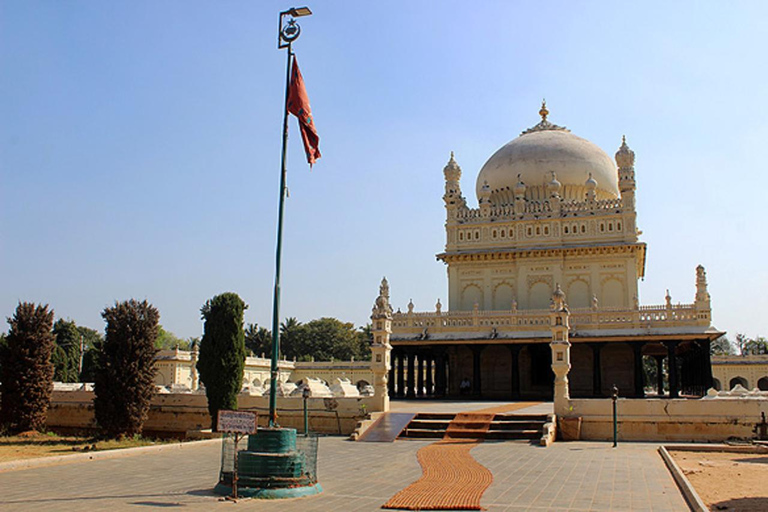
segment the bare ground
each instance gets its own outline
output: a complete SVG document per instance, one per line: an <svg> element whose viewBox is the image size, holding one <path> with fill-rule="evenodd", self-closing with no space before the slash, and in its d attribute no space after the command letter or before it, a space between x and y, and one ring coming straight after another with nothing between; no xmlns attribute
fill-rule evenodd
<svg viewBox="0 0 768 512"><path fill-rule="evenodd" d="M670 453L706 505L712 510L745 511L768 512L768 453L695 452L670 450Z"/></svg>

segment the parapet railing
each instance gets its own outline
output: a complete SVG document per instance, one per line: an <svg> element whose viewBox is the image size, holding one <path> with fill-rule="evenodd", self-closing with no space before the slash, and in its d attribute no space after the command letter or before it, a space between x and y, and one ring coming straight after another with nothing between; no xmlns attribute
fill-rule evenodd
<svg viewBox="0 0 768 512"><path fill-rule="evenodd" d="M550 330L550 310L544 308L538 310L451 311L443 312L398 312L393 315L393 330L403 332L424 330L445 331L485 326L490 328L502 327L506 330ZM623 327L632 328L664 327L684 325L709 325L710 317L709 307L701 307L697 309L695 304L680 304L676 305L642 306L635 308L576 308L570 310L570 326L580 329L594 329Z"/></svg>

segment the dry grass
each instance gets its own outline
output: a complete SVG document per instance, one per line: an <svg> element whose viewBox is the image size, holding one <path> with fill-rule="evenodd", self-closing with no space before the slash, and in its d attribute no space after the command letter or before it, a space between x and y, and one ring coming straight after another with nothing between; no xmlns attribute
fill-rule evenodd
<svg viewBox="0 0 768 512"><path fill-rule="evenodd" d="M167 441L148 439L139 437L135 438L127 438L120 440L102 440L94 437L66 436L49 433L28 432L13 436L0 436L0 462L25 459L63 455L91 451L98 451L145 446L163 443Z"/></svg>

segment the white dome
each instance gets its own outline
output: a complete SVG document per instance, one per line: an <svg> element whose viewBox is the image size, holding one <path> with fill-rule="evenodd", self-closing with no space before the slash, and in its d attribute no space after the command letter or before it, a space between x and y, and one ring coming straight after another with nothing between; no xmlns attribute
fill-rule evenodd
<svg viewBox="0 0 768 512"><path fill-rule="evenodd" d="M597 185L596 195L598 199L619 197L617 167L608 155L596 145L571 133L563 128L553 125L544 119L540 124L500 148L483 166L477 178L476 192L479 198L482 185L487 182L491 192L491 202L495 204L511 204L514 199L514 187L521 180L526 186L526 198L542 200L547 198L546 187L552 179L552 171L556 173L557 180L562 184L561 196L565 200L584 200L586 192L585 184L591 174Z"/></svg>

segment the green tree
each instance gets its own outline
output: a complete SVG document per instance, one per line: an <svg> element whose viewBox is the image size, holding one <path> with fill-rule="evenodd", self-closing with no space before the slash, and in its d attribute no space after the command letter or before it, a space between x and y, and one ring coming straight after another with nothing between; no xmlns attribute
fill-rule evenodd
<svg viewBox="0 0 768 512"><path fill-rule="evenodd" d="M246 353L244 340L243 321L244 310L248 307L236 293L228 292L216 296L205 303L201 310L202 317L204 321L204 332L201 342L197 367L200 378L205 387L212 427L215 432L217 426L217 415L219 410L237 410L237 396L241 390Z"/></svg>
<svg viewBox="0 0 768 512"><path fill-rule="evenodd" d="M160 325L158 329L158 336L155 344L156 348L163 350L169 350L174 349L177 347L184 350L189 349L189 342L177 336L171 332L166 330Z"/></svg>
<svg viewBox="0 0 768 512"><path fill-rule="evenodd" d="M290 359L297 358L301 355L297 349L298 340L303 336L303 325L294 317L289 317L280 325L280 356ZM271 347L269 352L271 356Z"/></svg>
<svg viewBox="0 0 768 512"><path fill-rule="evenodd" d="M768 354L768 341L764 337L750 338L741 333L737 333L735 343L741 356Z"/></svg>
<svg viewBox="0 0 768 512"><path fill-rule="evenodd" d="M373 341L372 325L369 323L364 326L360 327L358 333L358 349L356 359L363 360L371 360L371 350L370 346Z"/></svg>
<svg viewBox="0 0 768 512"><path fill-rule="evenodd" d="M94 405L97 422L109 437L117 437L140 434L147 417L151 399L155 391L154 377L156 371L154 363L156 352L155 344L159 328L159 311L146 301L141 302L131 299L104 310L102 316L106 322L106 336L101 348L95 376L95 392Z"/></svg>
<svg viewBox="0 0 768 512"><path fill-rule="evenodd" d="M37 305L25 302L18 304L14 316L7 319L11 328L0 346L0 424L5 432L16 433L31 430L40 430L44 428L51 395L54 370L51 357L54 346L54 338L52 331L54 312L48 309L48 305Z"/></svg>
<svg viewBox="0 0 768 512"><path fill-rule="evenodd" d="M344 322L334 318L320 318L309 322L303 325L295 345L296 357L301 360L307 360L312 357L318 360L330 360L331 358L343 360L349 360L353 357L358 356L359 346L359 334L352 323Z"/></svg>
<svg viewBox="0 0 768 512"><path fill-rule="evenodd" d="M711 342L710 349L710 355L730 355L734 354L733 346L728 338L724 334Z"/></svg>
<svg viewBox="0 0 768 512"><path fill-rule="evenodd" d="M246 348L250 351L252 355L259 357L263 354L267 357L271 357L271 351L272 339L271 332L267 329L263 327L259 327L256 323L251 323L246 326L244 334Z"/></svg>
<svg viewBox="0 0 768 512"><path fill-rule="evenodd" d="M83 338L84 351L82 369L80 377L80 382L94 382L102 345L103 341L102 335L95 330L84 326L78 326L78 330Z"/></svg>
<svg viewBox="0 0 768 512"><path fill-rule="evenodd" d="M750 338L746 343L744 349L744 355L763 355L768 354L768 340L763 337L757 337L753 339Z"/></svg>
<svg viewBox="0 0 768 512"><path fill-rule="evenodd" d="M54 376L54 380L59 382L72 383L79 381L79 375L81 334L74 321L68 321L60 318L53 326L53 333L55 337L55 347L52 356L52 360L55 369Z"/></svg>

